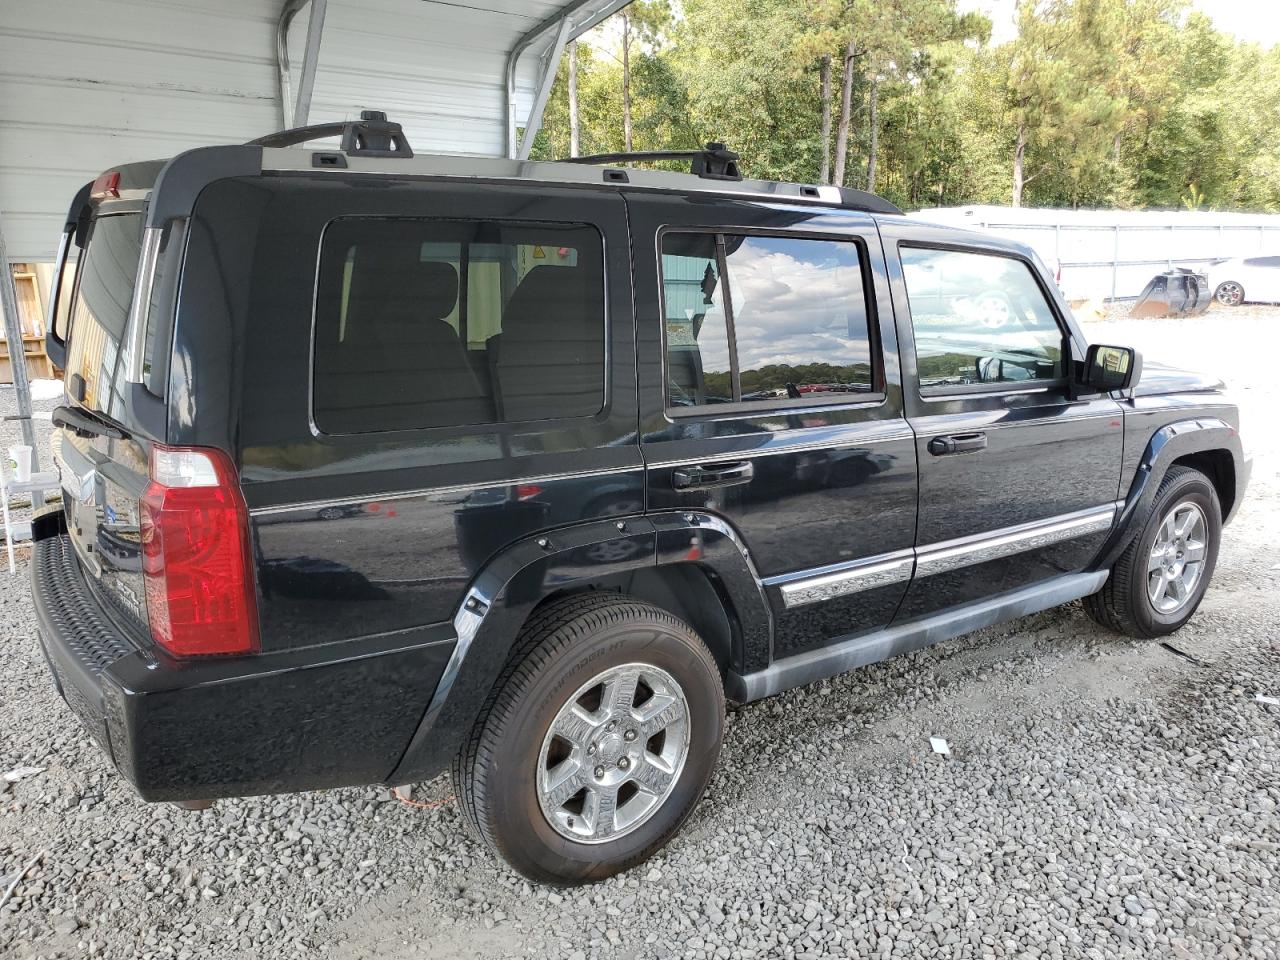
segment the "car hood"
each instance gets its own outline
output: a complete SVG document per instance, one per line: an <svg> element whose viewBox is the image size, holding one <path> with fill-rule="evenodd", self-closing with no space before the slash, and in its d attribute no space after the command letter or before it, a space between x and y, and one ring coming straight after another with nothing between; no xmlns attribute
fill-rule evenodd
<svg viewBox="0 0 1280 960"><path fill-rule="evenodd" d="M1221 391L1225 386L1222 380L1214 376L1187 370L1154 361L1144 360L1140 378L1134 390L1135 396L1147 396L1177 393Z"/></svg>

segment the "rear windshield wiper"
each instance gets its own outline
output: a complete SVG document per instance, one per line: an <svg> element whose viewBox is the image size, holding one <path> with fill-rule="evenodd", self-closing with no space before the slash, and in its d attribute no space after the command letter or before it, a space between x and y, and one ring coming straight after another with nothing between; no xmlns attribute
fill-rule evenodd
<svg viewBox="0 0 1280 960"><path fill-rule="evenodd" d="M89 412L65 406L58 406L52 411L51 421L54 426L65 427L81 437L90 437L97 436L126 441L131 435L106 419Z"/></svg>

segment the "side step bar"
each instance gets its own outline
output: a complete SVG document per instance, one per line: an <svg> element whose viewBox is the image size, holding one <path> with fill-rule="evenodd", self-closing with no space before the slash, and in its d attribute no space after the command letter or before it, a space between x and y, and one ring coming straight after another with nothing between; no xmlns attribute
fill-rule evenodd
<svg viewBox="0 0 1280 960"><path fill-rule="evenodd" d="M963 606L935 615L844 640L825 647L779 660L763 670L743 675L730 672L726 680L726 695L730 700L746 703L774 695L784 691L932 645L981 628L1041 611L1095 593L1103 584L1111 571L1102 570L1064 576Z"/></svg>

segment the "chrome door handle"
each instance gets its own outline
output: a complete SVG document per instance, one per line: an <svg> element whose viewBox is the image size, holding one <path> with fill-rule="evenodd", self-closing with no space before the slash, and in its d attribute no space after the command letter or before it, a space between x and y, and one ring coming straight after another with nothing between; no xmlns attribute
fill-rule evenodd
<svg viewBox="0 0 1280 960"><path fill-rule="evenodd" d="M672 486L677 489L686 489L731 486L750 482L754 473L754 466L749 460L740 463L682 467L674 470L672 476Z"/></svg>
<svg viewBox="0 0 1280 960"><path fill-rule="evenodd" d="M942 456L980 450L987 447L987 437L985 433L976 432L971 433L934 437L928 442L927 449L933 456Z"/></svg>

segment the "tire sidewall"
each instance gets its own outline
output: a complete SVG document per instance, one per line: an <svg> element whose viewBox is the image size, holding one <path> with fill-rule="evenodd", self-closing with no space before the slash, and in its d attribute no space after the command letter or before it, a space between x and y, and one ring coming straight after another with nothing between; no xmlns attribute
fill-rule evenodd
<svg viewBox="0 0 1280 960"><path fill-rule="evenodd" d="M655 618L610 625L593 634L591 643L570 649L547 664L523 692L501 738L491 746L495 773L487 812L492 836L499 842L502 854L523 872L556 878L555 882L568 883L604 878L647 857L675 834L700 798L715 766L723 733L724 705L718 670L699 639ZM655 813L639 827L615 841L597 844L577 843L557 833L547 821L538 803L537 766L546 733L560 708L582 685L609 668L631 662L644 662L667 671L682 686L690 712L690 748L675 788Z"/></svg>
<svg viewBox="0 0 1280 960"><path fill-rule="evenodd" d="M1189 472L1173 481L1156 499L1133 554L1134 571L1130 581L1133 589L1132 608L1139 623L1151 635L1163 635L1176 631L1195 614L1206 592L1215 569L1222 529L1221 510L1215 490L1209 480L1199 473ZM1190 602L1173 614L1164 614L1156 610L1149 599L1147 561L1163 520L1175 506L1186 502L1195 503L1206 517L1207 537L1204 565Z"/></svg>

